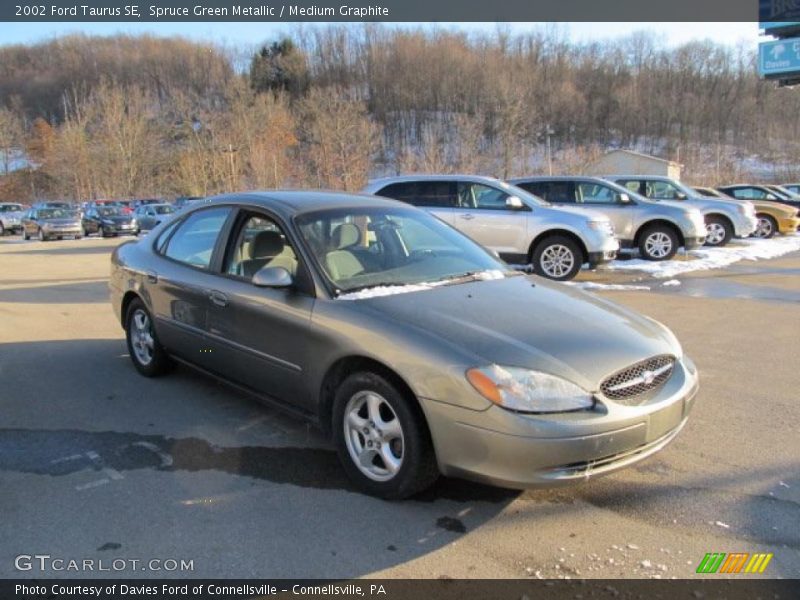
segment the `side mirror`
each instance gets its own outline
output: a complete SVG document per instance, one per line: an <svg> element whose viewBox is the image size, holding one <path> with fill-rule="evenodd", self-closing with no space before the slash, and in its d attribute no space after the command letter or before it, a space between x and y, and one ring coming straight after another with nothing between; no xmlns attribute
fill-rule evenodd
<svg viewBox="0 0 800 600"><path fill-rule="evenodd" d="M618 199L619 203L624 204L631 204L632 202L631 198L630 198L629 194L625 193L621 193L618 195Z"/></svg>
<svg viewBox="0 0 800 600"><path fill-rule="evenodd" d="M686 200L688 196L685 193L681 192L677 192L676 197L679 200Z"/></svg>
<svg viewBox="0 0 800 600"><path fill-rule="evenodd" d="M525 206L520 198L516 196L508 196L505 203L507 208L511 210L522 210Z"/></svg>
<svg viewBox="0 0 800 600"><path fill-rule="evenodd" d="M285 288L290 287L293 283L293 279L288 270L282 267L275 267L265 266L254 274L251 281L256 287L275 288Z"/></svg>

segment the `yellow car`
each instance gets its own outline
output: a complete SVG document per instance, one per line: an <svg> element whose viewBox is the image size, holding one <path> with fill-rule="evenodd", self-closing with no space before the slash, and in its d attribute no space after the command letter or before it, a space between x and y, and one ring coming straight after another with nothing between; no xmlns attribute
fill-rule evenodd
<svg viewBox="0 0 800 600"><path fill-rule="evenodd" d="M758 222L757 228L751 237L766 239L773 237L776 232L784 235L794 233L800 228L800 212L794 207L779 202L751 199L747 199L754 205ZM708 187L695 187L694 189L701 195L723 199L733 199L733 198L716 189Z"/></svg>

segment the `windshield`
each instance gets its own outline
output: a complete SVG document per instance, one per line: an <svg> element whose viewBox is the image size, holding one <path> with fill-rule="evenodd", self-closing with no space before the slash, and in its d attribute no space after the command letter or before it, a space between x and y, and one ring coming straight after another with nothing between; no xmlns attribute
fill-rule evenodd
<svg viewBox="0 0 800 600"><path fill-rule="evenodd" d="M41 219L54 219L63 218L78 219L78 212L74 210L63 209L59 208L48 208L38 210L38 217Z"/></svg>
<svg viewBox="0 0 800 600"><path fill-rule="evenodd" d="M170 214L174 212L176 210L171 206L166 205L162 206L155 206L151 207L156 213L161 215L166 214Z"/></svg>
<svg viewBox="0 0 800 600"><path fill-rule="evenodd" d="M122 214L122 209L118 207L99 207L97 210L98 214L103 217L118 216Z"/></svg>
<svg viewBox="0 0 800 600"><path fill-rule="evenodd" d="M0 205L0 212L19 212L23 210L23 206L18 204L12 204L10 205Z"/></svg>
<svg viewBox="0 0 800 600"><path fill-rule="evenodd" d="M416 285L426 283L457 283L490 274L498 278L519 274L471 240L428 213L397 208L357 208L323 211L298 217L297 222L301 235L321 269L339 293L383 286Z"/></svg>

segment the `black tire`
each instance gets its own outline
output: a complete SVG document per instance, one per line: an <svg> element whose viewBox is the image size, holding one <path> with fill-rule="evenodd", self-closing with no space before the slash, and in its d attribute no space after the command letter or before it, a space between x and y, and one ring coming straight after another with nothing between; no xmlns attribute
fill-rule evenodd
<svg viewBox="0 0 800 600"><path fill-rule="evenodd" d="M98 235L102 238L104 238L106 237L106 233L104 227L101 225L100 225L97 230Z"/></svg>
<svg viewBox="0 0 800 600"><path fill-rule="evenodd" d="M655 261L663 261L671 259L677 252L679 245L679 240L675 230L667 225L655 224L645 228L640 235L638 245L641 256L646 260Z"/></svg>
<svg viewBox="0 0 800 600"><path fill-rule="evenodd" d="M756 231L751 236L760 239L771 239L778 231L778 224L775 218L765 213L757 213L756 216L759 221Z"/></svg>
<svg viewBox="0 0 800 600"><path fill-rule="evenodd" d="M38 233L38 238L40 239L38 240L43 242L48 241L48 237L46 236L41 228L39 228Z"/></svg>
<svg viewBox="0 0 800 600"><path fill-rule="evenodd" d="M5 236L6 232L4 225L1 221L0 224L0 237L1 237Z"/></svg>
<svg viewBox="0 0 800 600"><path fill-rule="evenodd" d="M536 274L546 278L558 281L567 281L572 279L578 274L585 259L579 245L571 238L561 235L552 235L540 241L533 250L531 260Z"/></svg>
<svg viewBox="0 0 800 600"><path fill-rule="evenodd" d="M23 226L22 233L22 238L25 242L26 241L30 239L26 229Z"/></svg>
<svg viewBox="0 0 800 600"><path fill-rule="evenodd" d="M734 233L732 225L726 218L715 215L709 215L705 220L708 231L707 237L704 245L711 247L722 247L728 244L732 238ZM714 234L710 228L714 228Z"/></svg>
<svg viewBox="0 0 800 600"><path fill-rule="evenodd" d="M136 369L143 375L147 377L157 377L170 371L174 365L172 360L158 340L153 324L152 316L142 301L137 298L132 301L128 307L125 318L126 341L130 357ZM148 363L140 359L134 346L134 319L140 312L147 317L149 324L149 330L153 340L152 357Z"/></svg>
<svg viewBox="0 0 800 600"><path fill-rule="evenodd" d="M429 487L438 479L439 475L435 454L427 425L421 410L413 398L409 398L383 377L371 372L359 372L348 376L336 390L332 414L332 434L339 458L347 475L360 490L368 494L385 499L402 499L407 498ZM357 402L357 397L365 392L371 392L380 396L394 413L391 417L398 420L402 435L400 468L388 480L376 481L363 472L351 455L345 430L346 422L346 410L351 400ZM368 438L358 433L359 443L365 446ZM382 458L376 454L374 461L385 465ZM383 442L388 445L393 442Z"/></svg>

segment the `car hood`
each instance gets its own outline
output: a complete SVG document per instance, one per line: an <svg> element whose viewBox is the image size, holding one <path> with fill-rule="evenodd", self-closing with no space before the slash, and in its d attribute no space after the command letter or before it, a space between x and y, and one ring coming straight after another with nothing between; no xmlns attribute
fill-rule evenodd
<svg viewBox="0 0 800 600"><path fill-rule="evenodd" d="M103 216L99 218L102 220L107 220L111 221L115 223L127 223L131 221L134 216L127 214L125 215Z"/></svg>
<svg viewBox="0 0 800 600"><path fill-rule="evenodd" d="M462 359L473 360L475 366L498 364L539 370L566 378L590 391L596 391L601 381L611 374L632 364L656 355L669 354L680 357L683 352L673 334L659 323L613 303L570 286L549 282L534 276L518 276L504 279L438 287L423 291L356 300L352 303L382 319L391 318L399 327L416 329L424 339L433 335L466 353Z"/></svg>
<svg viewBox="0 0 800 600"><path fill-rule="evenodd" d="M731 200L707 197L691 196L685 202L701 210L713 210L715 209L725 211L734 210L734 205L746 206L751 203L745 200L731 199Z"/></svg>
<svg viewBox="0 0 800 600"><path fill-rule="evenodd" d="M1 214L0 213L0 217L7 218L18 219L16 220L22 219L25 213L25 211L8 211L10 212L5 212Z"/></svg>
<svg viewBox="0 0 800 600"><path fill-rule="evenodd" d="M768 213L772 213L776 212L782 214L787 217L795 216L799 210L792 206L778 202L770 201L751 200L752 203L757 211L763 211Z"/></svg>

